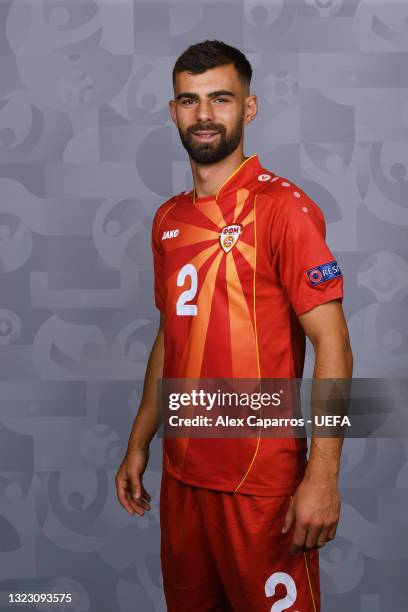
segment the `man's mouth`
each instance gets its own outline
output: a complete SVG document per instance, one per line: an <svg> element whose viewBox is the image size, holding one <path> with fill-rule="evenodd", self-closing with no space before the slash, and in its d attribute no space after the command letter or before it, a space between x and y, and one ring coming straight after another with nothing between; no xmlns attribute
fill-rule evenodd
<svg viewBox="0 0 408 612"><path fill-rule="evenodd" d="M202 130L193 132L194 136L200 140L203 141L210 141L214 139L221 132L215 131L207 131Z"/></svg>

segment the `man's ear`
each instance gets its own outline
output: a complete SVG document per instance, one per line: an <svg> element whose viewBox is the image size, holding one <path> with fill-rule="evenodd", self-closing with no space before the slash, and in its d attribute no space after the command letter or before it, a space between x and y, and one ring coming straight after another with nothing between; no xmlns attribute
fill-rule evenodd
<svg viewBox="0 0 408 612"><path fill-rule="evenodd" d="M169 108L172 121L174 122L177 127L176 107L174 98L173 100L169 100Z"/></svg>
<svg viewBox="0 0 408 612"><path fill-rule="evenodd" d="M256 116L258 109L257 96L255 95L250 95L245 98L245 116L244 123L247 124L251 122Z"/></svg>

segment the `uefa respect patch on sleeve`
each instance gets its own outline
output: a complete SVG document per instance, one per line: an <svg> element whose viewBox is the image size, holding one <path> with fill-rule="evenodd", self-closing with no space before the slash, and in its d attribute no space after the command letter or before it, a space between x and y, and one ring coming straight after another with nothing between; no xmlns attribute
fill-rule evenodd
<svg viewBox="0 0 408 612"><path fill-rule="evenodd" d="M331 261L331 262L323 264L307 270L307 274L309 282L312 286L320 284L327 281L343 275L336 261Z"/></svg>

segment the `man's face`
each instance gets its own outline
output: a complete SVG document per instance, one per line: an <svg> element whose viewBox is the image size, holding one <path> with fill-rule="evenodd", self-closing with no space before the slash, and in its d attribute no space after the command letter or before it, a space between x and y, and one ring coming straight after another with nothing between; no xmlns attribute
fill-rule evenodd
<svg viewBox="0 0 408 612"><path fill-rule="evenodd" d="M175 99L169 102L172 118L178 128L182 143L191 158L198 164L213 164L225 158L235 150L242 140L244 124L248 123L256 114L256 96L250 96L247 87L240 80L237 72L233 64L210 69L201 74L191 74L187 72L177 73L174 90Z"/></svg>

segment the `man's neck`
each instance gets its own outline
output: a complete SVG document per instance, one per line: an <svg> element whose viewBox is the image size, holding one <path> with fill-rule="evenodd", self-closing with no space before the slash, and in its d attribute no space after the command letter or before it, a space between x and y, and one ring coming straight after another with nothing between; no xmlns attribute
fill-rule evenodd
<svg viewBox="0 0 408 612"><path fill-rule="evenodd" d="M245 159L242 149L239 146L231 155L217 163L206 165L200 165L190 159L191 163L194 184L195 194L196 198L203 197L211 195L215 196L219 189L223 184L242 163Z"/></svg>

